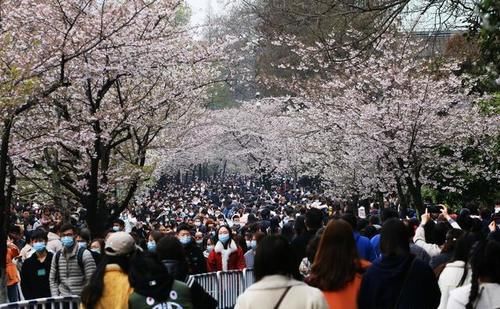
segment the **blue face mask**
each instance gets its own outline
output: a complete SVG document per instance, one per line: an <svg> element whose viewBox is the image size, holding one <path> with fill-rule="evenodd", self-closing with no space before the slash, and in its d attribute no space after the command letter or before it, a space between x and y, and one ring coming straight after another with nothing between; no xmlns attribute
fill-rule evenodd
<svg viewBox="0 0 500 309"><path fill-rule="evenodd" d="M113 226L112 229L114 232L118 232L120 229L120 227L118 226Z"/></svg>
<svg viewBox="0 0 500 309"><path fill-rule="evenodd" d="M85 242L78 242L78 244L79 248L83 248L86 249L87 247L87 243Z"/></svg>
<svg viewBox="0 0 500 309"><path fill-rule="evenodd" d="M33 248L35 251L40 253L41 252L45 251L46 247L46 243L44 242L34 242L33 244Z"/></svg>
<svg viewBox="0 0 500 309"><path fill-rule="evenodd" d="M147 247L148 251L153 252L157 251L156 250L156 242L154 241L150 241L147 243Z"/></svg>
<svg viewBox="0 0 500 309"><path fill-rule="evenodd" d="M257 241L256 240L252 240L250 243L250 248L252 249L256 249L257 245Z"/></svg>
<svg viewBox="0 0 500 309"><path fill-rule="evenodd" d="M226 243L230 238L229 234L220 234L219 233L218 238L222 243Z"/></svg>
<svg viewBox="0 0 500 309"><path fill-rule="evenodd" d="M181 244L186 245L190 243L191 241L191 237L189 236L182 236L184 237L180 237L180 239L179 239L181 243Z"/></svg>
<svg viewBox="0 0 500 309"><path fill-rule="evenodd" d="M69 236L65 236L61 238L61 241L64 247L69 248L70 248L74 245L74 241L73 237Z"/></svg>

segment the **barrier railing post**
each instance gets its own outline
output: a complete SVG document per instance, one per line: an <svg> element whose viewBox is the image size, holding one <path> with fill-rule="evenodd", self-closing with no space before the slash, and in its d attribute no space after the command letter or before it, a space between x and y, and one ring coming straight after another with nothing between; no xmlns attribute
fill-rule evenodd
<svg viewBox="0 0 500 309"><path fill-rule="evenodd" d="M243 274L244 288L242 292L248 288L249 286L253 284L255 280L254 275L253 269L250 269L246 268L243 270Z"/></svg>
<svg viewBox="0 0 500 309"><path fill-rule="evenodd" d="M73 308L77 309L80 304L80 298L77 296L58 296L56 297L44 298L29 300L20 301L12 303L0 304L0 309L15 308L22 309L27 308L25 309L40 308L45 309L49 308L54 309ZM68 306L64 306L66 303Z"/></svg>
<svg viewBox="0 0 500 309"><path fill-rule="evenodd" d="M217 272L217 277L220 287L220 291L218 300L220 309L232 308L236 303L237 298L245 289L245 282L243 278L243 272L238 270L231 271L221 271Z"/></svg>

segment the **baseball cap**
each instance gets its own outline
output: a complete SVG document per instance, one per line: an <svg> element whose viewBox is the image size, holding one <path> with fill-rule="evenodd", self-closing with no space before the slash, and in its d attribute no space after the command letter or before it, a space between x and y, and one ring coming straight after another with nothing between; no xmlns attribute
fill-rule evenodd
<svg viewBox="0 0 500 309"><path fill-rule="evenodd" d="M111 256L120 256L129 254L135 250L135 242L134 238L125 232L117 232L111 234L105 242L105 249L106 255Z"/></svg>

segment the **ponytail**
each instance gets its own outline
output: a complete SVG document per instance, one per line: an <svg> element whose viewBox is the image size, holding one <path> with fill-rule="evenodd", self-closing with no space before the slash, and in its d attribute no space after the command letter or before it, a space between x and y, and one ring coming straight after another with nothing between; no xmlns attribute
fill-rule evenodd
<svg viewBox="0 0 500 309"><path fill-rule="evenodd" d="M476 243L472 250L471 255L471 260L470 258L472 269L472 274L471 287L468 302L465 308L468 309L474 309L474 304L479 294L479 281L482 265L486 243L485 239L480 241Z"/></svg>

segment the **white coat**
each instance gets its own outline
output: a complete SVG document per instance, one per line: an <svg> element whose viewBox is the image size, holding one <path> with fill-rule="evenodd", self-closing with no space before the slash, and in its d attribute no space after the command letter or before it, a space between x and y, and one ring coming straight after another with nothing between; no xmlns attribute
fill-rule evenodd
<svg viewBox="0 0 500 309"><path fill-rule="evenodd" d="M288 309L327 309L328 305L322 293L319 289L309 286L302 282L280 275L271 275L263 278L259 281L251 285L243 294L238 297L236 304L235 309L272 309L276 305L288 286L292 286L283 299L279 308Z"/></svg>
<svg viewBox="0 0 500 309"><path fill-rule="evenodd" d="M485 309L500 308L500 284L494 283L484 283L479 285L479 295L474 304L474 309ZM447 309L463 309L468 304L471 285L469 284L451 291L448 302Z"/></svg>
<svg viewBox="0 0 500 309"><path fill-rule="evenodd" d="M464 271L465 265L465 261L457 261L450 263L448 263L441 273L438 282L440 288L441 294L441 299L439 309L446 309L448 301L450 291L456 289L462 278ZM463 286L471 283L472 270L469 267Z"/></svg>
<svg viewBox="0 0 500 309"><path fill-rule="evenodd" d="M415 231L415 235L413 240L415 245L416 245L424 249L429 255L431 257L439 255L441 253L441 249L438 245L434 244L427 243L425 239L425 231L422 225L420 225Z"/></svg>

